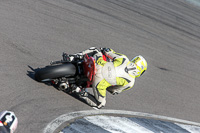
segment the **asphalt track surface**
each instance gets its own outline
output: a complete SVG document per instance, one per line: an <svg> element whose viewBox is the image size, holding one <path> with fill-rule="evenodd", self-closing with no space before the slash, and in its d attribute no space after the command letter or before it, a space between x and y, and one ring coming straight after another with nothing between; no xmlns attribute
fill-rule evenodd
<svg viewBox="0 0 200 133"><path fill-rule="evenodd" d="M39 83L33 79L34 69L45 66L52 60L60 60L62 52L75 53L93 46L100 47L109 47L120 53L124 53L130 58L140 54L144 56L148 62L148 71L141 77L136 80L135 87L116 96L107 93L107 103L105 109L125 110L148 113L172 117L196 122L200 122L200 58L200 8L182 0L97 0L1 0L0 3L0 99L0 109L14 111L19 120L19 125L16 133L31 133L42 132L46 125L51 121L60 115L76 111L87 110L91 108L79 100L63 92L58 91L54 87Z"/></svg>

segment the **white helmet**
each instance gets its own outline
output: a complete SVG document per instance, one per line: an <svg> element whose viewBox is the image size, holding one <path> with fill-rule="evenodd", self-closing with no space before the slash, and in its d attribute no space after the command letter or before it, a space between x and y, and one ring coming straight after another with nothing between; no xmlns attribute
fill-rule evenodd
<svg viewBox="0 0 200 133"><path fill-rule="evenodd" d="M131 74L135 75L135 77L138 77L142 75L147 69L147 61L140 55L135 57L130 61L130 62L127 67L128 68L128 72Z"/></svg>

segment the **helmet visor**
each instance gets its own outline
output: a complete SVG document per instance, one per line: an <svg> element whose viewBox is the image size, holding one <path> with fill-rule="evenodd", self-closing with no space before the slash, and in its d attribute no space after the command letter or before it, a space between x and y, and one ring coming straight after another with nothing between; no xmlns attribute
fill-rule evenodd
<svg viewBox="0 0 200 133"><path fill-rule="evenodd" d="M140 75L140 76L143 75L146 70L144 70Z"/></svg>

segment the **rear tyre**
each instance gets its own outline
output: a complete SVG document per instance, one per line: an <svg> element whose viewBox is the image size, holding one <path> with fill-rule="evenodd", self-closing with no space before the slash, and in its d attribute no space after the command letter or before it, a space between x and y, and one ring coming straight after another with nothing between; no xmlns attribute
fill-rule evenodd
<svg viewBox="0 0 200 133"><path fill-rule="evenodd" d="M47 66L43 68L42 68L36 72L35 73L35 80L39 82L46 81L57 78L62 77L68 77L75 76L76 72L76 68L73 64L69 63L65 64L51 66Z"/></svg>

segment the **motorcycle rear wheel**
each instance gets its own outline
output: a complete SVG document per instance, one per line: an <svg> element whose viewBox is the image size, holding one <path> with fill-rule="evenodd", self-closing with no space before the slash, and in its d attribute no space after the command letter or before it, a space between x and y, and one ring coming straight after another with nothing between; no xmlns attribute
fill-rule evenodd
<svg viewBox="0 0 200 133"><path fill-rule="evenodd" d="M50 66L45 66L47 67L42 68L35 72L35 80L39 82L46 81L50 81L50 80L62 77L71 77L76 75L76 69L75 65L74 65L70 63L65 63L67 64L62 64Z"/></svg>

